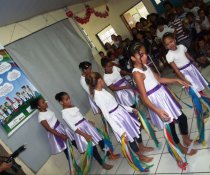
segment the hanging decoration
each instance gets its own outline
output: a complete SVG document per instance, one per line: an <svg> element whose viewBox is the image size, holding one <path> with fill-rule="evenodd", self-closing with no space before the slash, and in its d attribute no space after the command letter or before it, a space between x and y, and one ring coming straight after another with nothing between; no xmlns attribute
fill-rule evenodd
<svg viewBox="0 0 210 175"><path fill-rule="evenodd" d="M106 6L106 10L103 12L98 11L96 10L92 7L88 5L85 5L85 13L84 17L80 17L76 15L74 15L74 13L70 10L66 10L66 14L68 18L74 18L77 22L81 24L85 24L89 22L91 15L93 14L97 17L101 18L105 18L109 16L109 8L107 4Z"/></svg>

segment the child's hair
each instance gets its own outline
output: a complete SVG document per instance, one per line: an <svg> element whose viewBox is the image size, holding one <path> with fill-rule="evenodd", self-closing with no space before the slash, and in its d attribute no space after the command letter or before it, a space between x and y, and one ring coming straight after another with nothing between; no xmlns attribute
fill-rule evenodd
<svg viewBox="0 0 210 175"><path fill-rule="evenodd" d="M131 60L131 56L133 56L137 53L139 53L140 48L145 47L143 43L137 42L133 42L133 44L132 42L128 48L128 57L129 55L131 65L134 67L133 65L133 61ZM142 61L141 63L143 67L143 71L144 70L147 68L143 65Z"/></svg>
<svg viewBox="0 0 210 175"><path fill-rule="evenodd" d="M168 32L164 34L162 38L162 39L163 44L166 38L170 38L174 39L174 34L170 32Z"/></svg>
<svg viewBox="0 0 210 175"><path fill-rule="evenodd" d="M101 55L99 54L104 54L104 52L103 51L99 51L98 54Z"/></svg>
<svg viewBox="0 0 210 175"><path fill-rule="evenodd" d="M94 90L96 87L99 79L102 79L102 76L97 72L92 72L92 73L85 77L85 80L87 84L89 87L90 94L94 96Z"/></svg>
<svg viewBox="0 0 210 175"><path fill-rule="evenodd" d="M111 62L110 59L109 59L105 57L101 59L101 65L104 69L108 63Z"/></svg>
<svg viewBox="0 0 210 175"><path fill-rule="evenodd" d="M81 62L79 65L79 69L83 71L89 68L92 64L89 62L87 61L83 61L85 62Z"/></svg>
<svg viewBox="0 0 210 175"><path fill-rule="evenodd" d="M166 22L164 18L159 18L157 22L157 27L162 26L166 24Z"/></svg>
<svg viewBox="0 0 210 175"><path fill-rule="evenodd" d="M39 98L36 98L30 102L30 105L31 109L38 109L39 103L40 100L44 98L41 97L37 97Z"/></svg>
<svg viewBox="0 0 210 175"><path fill-rule="evenodd" d="M193 18L196 16L191 12L189 12L186 14L186 18L192 17Z"/></svg>
<svg viewBox="0 0 210 175"><path fill-rule="evenodd" d="M62 101L64 96L69 94L65 92L60 92L55 95L55 98L58 102Z"/></svg>

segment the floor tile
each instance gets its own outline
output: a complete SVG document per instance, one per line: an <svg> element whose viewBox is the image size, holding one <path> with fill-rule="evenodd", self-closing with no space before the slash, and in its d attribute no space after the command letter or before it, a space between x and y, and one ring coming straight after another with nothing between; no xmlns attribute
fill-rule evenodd
<svg viewBox="0 0 210 175"><path fill-rule="evenodd" d="M116 173L117 174L126 174L127 175L134 174L134 169L130 166L125 158L122 159L124 160L122 160L120 165Z"/></svg>
<svg viewBox="0 0 210 175"><path fill-rule="evenodd" d="M102 174L115 174L119 167L123 159L124 158L120 158L117 160L113 161L109 161L111 160L107 161L108 164L114 165L114 166L111 170L107 170L103 169L99 172L97 173Z"/></svg>
<svg viewBox="0 0 210 175"><path fill-rule="evenodd" d="M154 149L154 151L144 153L144 155L150 155L161 154L162 153L165 146L165 139L163 138L162 138L158 139L158 140L160 144L160 147L158 148L155 147L155 144L153 140L149 140L147 144L148 147L153 147Z"/></svg>
<svg viewBox="0 0 210 175"><path fill-rule="evenodd" d="M158 168L156 172L157 173L168 173L166 174L175 173L180 173L182 172L180 168L178 167L176 162L173 158L169 153L165 153L167 154L162 154Z"/></svg>
<svg viewBox="0 0 210 175"><path fill-rule="evenodd" d="M153 168L152 166L150 170L148 173L140 173L136 171L135 172L134 174L142 174L140 175L145 174L155 174L157 168L161 155L162 154L156 154L158 155L153 155L153 159L154 158L151 164L153 164Z"/></svg>
<svg viewBox="0 0 210 175"><path fill-rule="evenodd" d="M187 171L183 172L185 173L186 172L192 173L203 172L207 173L207 171L210 175L210 149L202 149L204 150L199 150L197 154L193 156L187 156L188 164L188 166Z"/></svg>

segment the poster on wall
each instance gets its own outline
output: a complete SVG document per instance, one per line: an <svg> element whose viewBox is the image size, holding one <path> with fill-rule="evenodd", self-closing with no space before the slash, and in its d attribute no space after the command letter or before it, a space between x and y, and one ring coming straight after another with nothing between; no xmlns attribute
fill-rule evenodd
<svg viewBox="0 0 210 175"><path fill-rule="evenodd" d="M9 136L12 134L32 116L35 111L30 108L30 104L31 100L40 96L42 96L41 95L33 85L25 74L18 66L13 60L6 50L4 48L0 48L0 123L3 129L8 135Z"/></svg>

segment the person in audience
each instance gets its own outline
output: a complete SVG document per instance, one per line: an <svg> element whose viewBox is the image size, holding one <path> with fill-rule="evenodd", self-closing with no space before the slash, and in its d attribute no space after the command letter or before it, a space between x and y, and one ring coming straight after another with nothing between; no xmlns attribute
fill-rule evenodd
<svg viewBox="0 0 210 175"><path fill-rule="evenodd" d="M168 14L172 13L176 13L176 11L174 7L170 1L165 1L163 4L164 10L165 8L164 16L167 17L168 15Z"/></svg>
<svg viewBox="0 0 210 175"><path fill-rule="evenodd" d="M187 23L187 27L190 32L192 36L193 41L196 37L198 33L199 34L201 32L201 28L197 20L196 19L195 15L191 12L188 12L186 15Z"/></svg>
<svg viewBox="0 0 210 175"><path fill-rule="evenodd" d="M210 17L208 16L206 16L205 11L203 9L199 9L198 11L199 21L201 29L202 30L210 30Z"/></svg>
<svg viewBox="0 0 210 175"><path fill-rule="evenodd" d="M178 6L180 7L176 7L176 12L177 18L181 20L182 21L185 19L187 12L185 12L182 6Z"/></svg>
<svg viewBox="0 0 210 175"><path fill-rule="evenodd" d="M180 79L185 82L185 83L190 84L199 92L204 90L208 85L207 81L204 78L201 74L193 64L194 60L190 55L187 50L187 48L183 45L176 45L176 42L172 33L166 33L163 37L163 42L166 48L169 49L168 54L167 52L166 58L167 62L171 65L172 68Z"/></svg>
<svg viewBox="0 0 210 175"><path fill-rule="evenodd" d="M165 26L165 21L163 19L159 19L157 25L157 29L156 34L159 39L162 40L163 35L168 32L174 33L175 31L175 29L173 28L171 28L166 25Z"/></svg>
<svg viewBox="0 0 210 175"><path fill-rule="evenodd" d="M198 38L197 37L196 44L196 50L197 56L196 60L200 65L203 69L204 68L210 65L210 39L207 43L203 36L202 36Z"/></svg>
<svg viewBox="0 0 210 175"><path fill-rule="evenodd" d="M100 55L100 59L101 58L105 57L105 55L103 51L99 51L99 53L98 54Z"/></svg>
<svg viewBox="0 0 210 175"><path fill-rule="evenodd" d="M111 38L113 42L113 45L115 49L119 47L120 43L118 40L117 36L113 34L112 33Z"/></svg>
<svg viewBox="0 0 210 175"><path fill-rule="evenodd" d="M140 124L138 120L132 117L129 113L137 112L136 108L132 108L129 106L119 105L115 99L109 92L104 89L105 85L104 81L102 77L99 73L95 72L93 72L86 77L86 81L89 86L90 91L97 105L101 110L105 118L110 125L118 141L121 142L121 138L125 137L127 143L128 141L131 148L136 154L140 160L145 162L147 163L152 161L153 159L152 157L148 157L142 154L142 152L139 148L136 142L141 142L140 128Z"/></svg>
<svg viewBox="0 0 210 175"><path fill-rule="evenodd" d="M74 132L74 136L78 151L81 153L85 152L87 148L88 142L92 142L93 150L93 156L97 161L104 169L109 170L113 168L113 165L108 164L103 161L97 149L96 145L99 145L102 150L104 150L104 142L101 137L96 128L95 128L93 123L86 120L80 112L79 109L72 104L70 97L67 92L61 92L57 94L56 93L55 98L63 108L62 113L62 117L64 120L73 131ZM110 154L109 150L106 154Z"/></svg>
<svg viewBox="0 0 210 175"><path fill-rule="evenodd" d="M195 16L197 19L198 15L198 10L201 9L197 6L196 5L194 1L190 0L188 0L186 3L187 10L188 12L192 12Z"/></svg>
<svg viewBox="0 0 210 175"><path fill-rule="evenodd" d="M181 19L177 18L175 14L173 13L172 13L168 15L169 24L167 25L171 28L174 28L176 31L176 40L178 44L182 44L189 48L191 45L191 40L189 36L184 30L184 29Z"/></svg>
<svg viewBox="0 0 210 175"><path fill-rule="evenodd" d="M146 39L147 37L146 36L146 32L139 32L135 35L137 36L135 37L137 42L140 42L144 44L147 51L147 53L149 53L150 55L151 51L151 46L150 42Z"/></svg>
<svg viewBox="0 0 210 175"><path fill-rule="evenodd" d="M181 112L181 107L178 103L173 97L170 93L168 89L161 84L166 84L177 83L185 86L189 86L185 82L179 79L174 79L164 78L160 77L151 70L146 64L147 60L147 56L146 51L143 45L139 43L134 43L130 45L129 50L130 57L132 61L134 66L133 73L133 77L141 97L144 102L148 108L150 116L152 123L160 129L163 129L164 123L168 123L170 127L172 136L174 141L179 147L184 154L193 155L197 152L193 148L189 153L187 148L181 144L177 135L175 128L174 120L177 120L182 136L183 142L186 146L190 146L192 141L188 135L188 127L187 118L184 113Z"/></svg>
<svg viewBox="0 0 210 175"><path fill-rule="evenodd" d="M136 33L134 30L134 33L132 32L134 36L138 31L143 31L143 24L140 22L136 22L135 28L137 29Z"/></svg>

